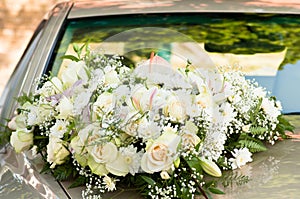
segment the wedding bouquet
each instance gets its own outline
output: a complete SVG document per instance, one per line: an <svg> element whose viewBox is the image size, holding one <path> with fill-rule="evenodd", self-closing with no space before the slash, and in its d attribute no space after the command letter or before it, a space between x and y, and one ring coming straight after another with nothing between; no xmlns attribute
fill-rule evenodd
<svg viewBox="0 0 300 199"><path fill-rule="evenodd" d="M207 174L219 178L222 174L221 170L236 169L252 161L252 153L266 150L265 143L274 144L279 137L285 137L285 130L292 130L292 126L282 117L280 103L255 82L246 79L240 71L213 70L194 68L188 63L185 67L175 69L163 58L155 56L135 67L130 67L123 64L123 58L117 55L109 56L87 50L83 56L82 48L75 46L74 49L78 57L68 55L64 57L73 60L56 76L43 77L38 83L36 90L31 94L20 97L16 116L9 123L9 127L13 130L10 141L17 153L31 149L45 160L44 172L50 171L59 180L73 179L72 187L86 184L86 189L81 193L84 199L96 194L100 198L103 193L115 190L127 186L135 187L147 198L193 198L197 195L202 195L207 198L211 193L222 194L216 187L216 183L207 179Z"/></svg>

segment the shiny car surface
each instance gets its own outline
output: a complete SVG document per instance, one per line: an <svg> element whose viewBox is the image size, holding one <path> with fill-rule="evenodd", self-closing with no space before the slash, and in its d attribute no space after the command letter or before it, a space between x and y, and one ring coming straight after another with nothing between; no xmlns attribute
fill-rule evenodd
<svg viewBox="0 0 300 199"><path fill-rule="evenodd" d="M299 101L300 69L299 45L300 41L300 4L296 2L282 4L277 1L218 0L210 1L169 0L165 1L149 1L104 0L100 1L90 1L66 2L56 5L38 27L7 85L1 98L1 124L6 124L8 118L12 117L17 106L16 97L34 90L36 85L36 80L44 74L50 74L58 75L64 69L65 61L60 58L64 55L73 53L72 48L73 44L83 44L88 42L93 50L102 51L108 54L119 54L127 58L132 66L147 58L153 50L176 66L188 60L203 67L226 66L236 67L245 72L247 78L254 79L279 99L283 106L283 111L296 127L296 135L300 128L300 105ZM300 194L300 173L299 166L300 142L296 139L290 139L278 143L267 151L256 155L253 162L239 170L226 173L222 185L226 194L215 198L297 198ZM74 189L67 189L68 182L57 182L49 175L42 175L38 173L40 163L30 159L30 154L15 154L9 145L2 145L0 155L0 198L12 197L21 195L26 198L80 198L80 188ZM136 197L135 193L126 191L127 197ZM243 175L247 175L250 179L239 179ZM9 191L13 187L18 187L13 191ZM5 131L4 126L1 131Z"/></svg>

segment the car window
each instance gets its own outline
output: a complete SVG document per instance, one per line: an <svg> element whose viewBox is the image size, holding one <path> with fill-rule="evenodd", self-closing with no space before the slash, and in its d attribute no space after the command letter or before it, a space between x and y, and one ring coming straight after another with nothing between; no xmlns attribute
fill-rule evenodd
<svg viewBox="0 0 300 199"><path fill-rule="evenodd" d="M139 63L149 58L150 54L154 52L168 61L175 67L185 67L188 60L196 67L213 67L218 66L229 69L236 68L245 72L247 78L254 79L261 85L265 87L282 102L284 113L294 113L300 111L299 94L300 76L299 55L300 17L296 15L266 14L216 13L196 13L188 14L174 13L172 14L152 14L132 15L110 16L93 18L75 19L69 20L64 35L56 49L56 53L51 62L51 72L57 76L67 63L61 57L67 54L73 54L73 44L81 45L88 43L93 50L108 54L118 54L124 56L130 65L135 66Z"/></svg>

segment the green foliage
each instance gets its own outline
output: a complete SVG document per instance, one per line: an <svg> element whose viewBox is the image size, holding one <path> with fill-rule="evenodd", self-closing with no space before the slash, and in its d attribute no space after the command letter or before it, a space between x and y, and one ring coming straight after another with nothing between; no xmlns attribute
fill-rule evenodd
<svg viewBox="0 0 300 199"><path fill-rule="evenodd" d="M268 130L266 127L251 127L250 129L250 133L254 135L260 135L264 133Z"/></svg>
<svg viewBox="0 0 300 199"><path fill-rule="evenodd" d="M258 138L250 137L249 135L245 134L241 134L238 141L238 147L240 148L244 148L244 147L248 148L250 152L254 153L257 152L266 151L267 149L264 144L264 143L257 139Z"/></svg>
<svg viewBox="0 0 300 199"><path fill-rule="evenodd" d="M31 103L35 102L33 101L39 97L32 94L34 93L29 93L28 95L24 93L23 95L17 98L17 101L21 106L27 102Z"/></svg>
<svg viewBox="0 0 300 199"><path fill-rule="evenodd" d="M295 128L295 126L290 123L289 120L286 119L283 115L279 115L277 119L278 119L279 122L276 127L276 132L277 130L282 138L287 138L286 131L294 132Z"/></svg>
<svg viewBox="0 0 300 199"><path fill-rule="evenodd" d="M0 147L1 149L2 145L4 145L9 142L11 134L12 131L5 125L4 124L0 124L0 130L1 128L0 135Z"/></svg>
<svg viewBox="0 0 300 199"><path fill-rule="evenodd" d="M69 59L69 60L77 62L80 61L80 58L77 57L72 55L65 55L60 58L62 59Z"/></svg>
<svg viewBox="0 0 300 199"><path fill-rule="evenodd" d="M46 163L46 161L45 157L42 156L44 160L45 163L41 171L39 172L42 173L51 173L50 164L48 163Z"/></svg>
<svg viewBox="0 0 300 199"><path fill-rule="evenodd" d="M207 182L206 182L200 190L201 190L202 195L204 195L209 199L213 199L213 195L211 194L216 194L220 195L225 194L224 192L217 187L217 182L215 180L211 180Z"/></svg>
<svg viewBox="0 0 300 199"><path fill-rule="evenodd" d="M56 165L55 169L52 170L52 172L56 180L61 181L63 181L71 178L72 177L78 176L78 172L74 168L73 162L72 162L71 158L68 157L68 158L64 164L60 165Z"/></svg>
<svg viewBox="0 0 300 199"><path fill-rule="evenodd" d="M262 102L262 98L260 98L256 105L253 109L250 109L250 111L248 113L250 117L250 120L252 125L256 125L256 119L258 114L259 116L259 110L260 112Z"/></svg>
<svg viewBox="0 0 300 199"><path fill-rule="evenodd" d="M85 185L86 181L87 183L87 178L83 176L79 176L75 178L73 182L72 180L72 184L67 188L75 188L80 186Z"/></svg>
<svg viewBox="0 0 300 199"><path fill-rule="evenodd" d="M88 43L86 43L79 47L78 45L74 43L73 45L73 49L77 56L71 55L66 55L59 57L62 59L68 59L72 61L79 62L77 61L84 60L82 59L90 54L90 52L88 47ZM83 52L84 48L85 50L85 55Z"/></svg>
<svg viewBox="0 0 300 199"><path fill-rule="evenodd" d="M263 144L263 143L258 140L251 140L248 139L244 140L240 140L239 143L241 148L245 148L244 147L248 148L250 152L254 153L257 152L266 151L267 149Z"/></svg>
<svg viewBox="0 0 300 199"><path fill-rule="evenodd" d="M31 128L34 128L33 133L34 134L33 145L36 145L37 147L37 153L43 154L49 142L49 137L45 136L43 136L40 134L40 130L38 126L34 127Z"/></svg>
<svg viewBox="0 0 300 199"><path fill-rule="evenodd" d="M187 164L188 165L190 169L195 169L197 172L202 173L202 168L200 162L201 162L199 158L195 157L191 157L193 158L186 158L184 159Z"/></svg>
<svg viewBox="0 0 300 199"><path fill-rule="evenodd" d="M71 175L72 174L72 170L70 166L66 166L64 163L64 165L60 165L56 166L57 167L53 170L53 174L56 180L61 181L68 179Z"/></svg>
<svg viewBox="0 0 300 199"><path fill-rule="evenodd" d="M226 194L224 192L219 189L218 189L214 187L209 187L208 189L211 193L216 194Z"/></svg>
<svg viewBox="0 0 300 199"><path fill-rule="evenodd" d="M148 184L152 186L154 186L156 184L154 180L150 177L143 175L140 177Z"/></svg>

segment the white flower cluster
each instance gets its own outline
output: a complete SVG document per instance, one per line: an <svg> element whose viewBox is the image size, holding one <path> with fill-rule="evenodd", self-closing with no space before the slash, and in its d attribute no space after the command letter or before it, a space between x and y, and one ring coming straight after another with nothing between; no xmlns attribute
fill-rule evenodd
<svg viewBox="0 0 300 199"><path fill-rule="evenodd" d="M16 116L10 125L15 130L11 137L11 143L17 151L27 150L33 143L34 137L33 133L35 128L39 127L40 134L49 137L47 148L47 160L53 170L57 165L63 164L66 158L72 155L83 169L88 167L94 175L102 176L107 190L111 191L115 190L115 181L107 175L121 176L134 175L142 172L150 174L160 172L162 180L167 180L175 168L174 164L191 151L199 156L204 171L217 176L221 175L219 169L214 162L224 155L225 143L233 134L250 133L253 127L265 128L264 134L259 134L259 139L273 142L278 135L275 130L280 109L279 104L272 99L267 97L267 93L260 87L249 81L239 72L219 72L200 69L189 70L185 69L174 70L166 61L157 56L133 69L124 66L118 57L109 58L102 55L92 54L92 59L76 62L71 62L59 77L51 77L36 91L34 100L28 101L22 105L20 114ZM251 154L247 148L233 149L229 163L233 170L251 161ZM170 188L164 190L169 193L175 191Z"/></svg>

